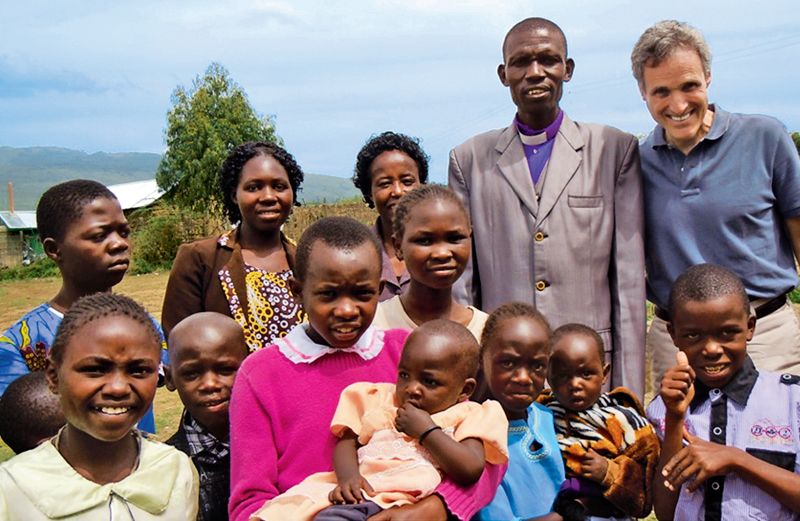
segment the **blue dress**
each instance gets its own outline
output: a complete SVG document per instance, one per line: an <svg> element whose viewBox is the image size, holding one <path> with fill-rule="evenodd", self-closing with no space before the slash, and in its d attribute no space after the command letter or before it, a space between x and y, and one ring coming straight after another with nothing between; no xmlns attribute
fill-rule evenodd
<svg viewBox="0 0 800 521"><path fill-rule="evenodd" d="M0 336L0 397L4 393L9 384L19 377L32 371L45 370L46 356L52 345L58 328L64 315L47 303L43 303L29 312L25 315ZM155 434L155 423L152 405L139 422L138 428L147 432ZM162 329L154 318L153 322L156 327L162 340L161 360L163 365L168 365L168 357Z"/></svg>
<svg viewBox="0 0 800 521"><path fill-rule="evenodd" d="M499 521L520 520L543 515L549 513L565 476L565 471L555 432L552 412L547 408L534 402L528 409L527 419L510 421L508 435L509 462L507 471L492 502L478 513L477 518L482 521Z"/></svg>

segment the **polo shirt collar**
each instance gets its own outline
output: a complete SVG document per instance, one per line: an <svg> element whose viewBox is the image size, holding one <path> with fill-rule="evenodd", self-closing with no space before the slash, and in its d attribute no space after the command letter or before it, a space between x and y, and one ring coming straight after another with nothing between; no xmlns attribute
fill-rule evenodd
<svg viewBox="0 0 800 521"><path fill-rule="evenodd" d="M714 120L708 133L704 136L703 140L716 140L722 137L729 128L730 120L730 113L724 110L716 104L710 104L709 109L714 111ZM665 146L670 146L666 139L666 134L664 129L661 125L657 125L656 130L653 134L653 148Z"/></svg>
<svg viewBox="0 0 800 521"><path fill-rule="evenodd" d="M750 357L746 355L744 362L741 368L725 386L721 389L722 393L735 402L743 406L747 404L749 398L759 374ZM690 405L692 412L709 398L711 391L712 390L696 379L694 383L695 391L695 395Z"/></svg>

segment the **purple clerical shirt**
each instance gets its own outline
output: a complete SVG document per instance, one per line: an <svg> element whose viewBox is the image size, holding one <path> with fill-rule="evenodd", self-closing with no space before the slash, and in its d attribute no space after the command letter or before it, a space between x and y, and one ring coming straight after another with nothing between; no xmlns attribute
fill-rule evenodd
<svg viewBox="0 0 800 521"><path fill-rule="evenodd" d="M521 122L518 115L515 118L515 122L522 141L533 184L536 185L546 164L551 154L554 141L564 117L563 111L559 110L558 115L552 123L543 129L534 129Z"/></svg>

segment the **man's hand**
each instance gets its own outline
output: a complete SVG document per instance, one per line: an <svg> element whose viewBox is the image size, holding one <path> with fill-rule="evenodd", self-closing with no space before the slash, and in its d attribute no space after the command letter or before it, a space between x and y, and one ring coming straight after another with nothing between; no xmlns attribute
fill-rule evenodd
<svg viewBox="0 0 800 521"><path fill-rule="evenodd" d="M416 439L423 433L436 425L429 414L425 411L416 407L410 403L406 402L398 409L395 421L395 425L398 431L402 432Z"/></svg>
<svg viewBox="0 0 800 521"><path fill-rule="evenodd" d="M329 493L328 498L333 504L353 504L363 502L365 499L362 494L362 489L369 494L373 494L374 490L368 482L359 473L351 478L340 481L336 487Z"/></svg>
<svg viewBox="0 0 800 521"><path fill-rule="evenodd" d="M421 520L430 521L446 521L447 517L447 512L441 498L438 495L434 494L425 498L414 504L410 504L399 507L389 508L370 517L367 521L417 521Z"/></svg>
<svg viewBox="0 0 800 521"><path fill-rule="evenodd" d="M667 410L667 414L677 418L684 418L690 404L694 396L694 389L693 384L695 377L695 373L689 364L685 353L678 351L676 358L677 364L668 370L665 374L662 380L660 394Z"/></svg>
<svg viewBox="0 0 800 521"><path fill-rule="evenodd" d="M581 460L581 476L598 483L602 483L606 475L608 467L608 461L602 456L597 453L592 449L589 449L584 455Z"/></svg>
<svg viewBox="0 0 800 521"><path fill-rule="evenodd" d="M685 481L692 480L687 486L688 492L695 492L709 477L724 475L732 471L737 459L742 453L740 449L706 441L685 432L684 439L689 443L670 459L663 467L662 474L665 479L665 485L669 490L677 491Z"/></svg>

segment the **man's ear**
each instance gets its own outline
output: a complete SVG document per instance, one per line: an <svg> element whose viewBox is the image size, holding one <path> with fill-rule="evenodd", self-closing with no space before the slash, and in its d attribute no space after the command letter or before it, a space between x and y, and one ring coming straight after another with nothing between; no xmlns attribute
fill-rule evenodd
<svg viewBox="0 0 800 521"><path fill-rule="evenodd" d="M712 77L710 70L706 75L706 86L707 90L711 85Z"/></svg>
<svg viewBox="0 0 800 521"><path fill-rule="evenodd" d="M472 395L475 391L477 386L477 382L475 378L466 378L461 393L459 397L459 402L467 401Z"/></svg>
<svg viewBox="0 0 800 521"><path fill-rule="evenodd" d="M299 297L302 296L302 283L297 279L293 276L289 276L288 281L289 287L293 294Z"/></svg>
<svg viewBox="0 0 800 521"><path fill-rule="evenodd" d="M563 79L564 82L567 82L571 80L574 72L575 66L574 59L568 58L565 63L566 67L565 73Z"/></svg>
<svg viewBox="0 0 800 521"><path fill-rule="evenodd" d="M498 65L497 69L497 73L500 80L503 85L507 87L509 86L507 80L506 76L505 65L501 63L501 64Z"/></svg>
<svg viewBox="0 0 800 521"><path fill-rule="evenodd" d="M172 375L172 370L170 365L164 365L163 367L165 379L165 386L169 391L173 392L177 389L174 382Z"/></svg>
<svg viewBox="0 0 800 521"><path fill-rule="evenodd" d="M58 395L58 377L57 368L55 364L49 355L46 359L45 376L47 383L49 389L53 394Z"/></svg>
<svg viewBox="0 0 800 521"><path fill-rule="evenodd" d="M44 252L49 258L58 263L60 259L60 247L56 240L50 237L44 239L42 243Z"/></svg>

